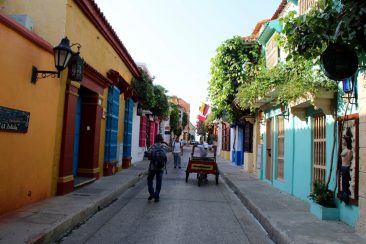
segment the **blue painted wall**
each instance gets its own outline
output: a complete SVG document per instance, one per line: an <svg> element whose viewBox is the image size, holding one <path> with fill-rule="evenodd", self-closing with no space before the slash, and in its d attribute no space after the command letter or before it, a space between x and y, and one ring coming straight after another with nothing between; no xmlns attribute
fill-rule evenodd
<svg viewBox="0 0 366 244"><path fill-rule="evenodd" d="M243 159L244 161L244 154L243 156L244 150L244 142L243 144L244 138L244 131L242 126L236 125L231 128L231 135L233 135L232 140L231 156L231 160L234 164L238 166L242 166L244 164Z"/></svg>
<svg viewBox="0 0 366 244"><path fill-rule="evenodd" d="M119 114L120 94L120 90L116 86L112 86L108 88L107 111L106 121L105 140L105 151L104 160L107 162L117 160L117 149L118 127Z"/></svg>
<svg viewBox="0 0 366 244"><path fill-rule="evenodd" d="M124 126L124 130L123 149L123 157L126 158L131 157L131 150L132 136L133 116L133 109L134 103L132 99L130 98L129 98L125 100L125 109Z"/></svg>

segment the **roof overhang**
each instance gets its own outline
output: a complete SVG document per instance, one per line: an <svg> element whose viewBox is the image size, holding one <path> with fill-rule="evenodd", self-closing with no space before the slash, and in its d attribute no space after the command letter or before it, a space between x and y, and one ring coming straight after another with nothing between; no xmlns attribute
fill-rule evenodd
<svg viewBox="0 0 366 244"><path fill-rule="evenodd" d="M324 89L320 89L316 94L312 94L308 93L301 97L290 103L289 104L290 112L301 120L305 120L306 118L306 109L313 106L316 109L320 109L322 110L324 114L332 115L334 112L335 107L334 105L335 93L331 91L328 91Z"/></svg>
<svg viewBox="0 0 366 244"><path fill-rule="evenodd" d="M275 20L273 20L266 23L263 30L258 37L257 40L259 44L264 45L266 44L275 32L280 32L284 29L283 28L279 20L277 19Z"/></svg>
<svg viewBox="0 0 366 244"><path fill-rule="evenodd" d="M267 104L272 102L275 98L277 98L279 92L280 91L275 88L272 89L272 90L268 92L265 96L257 98L253 105L254 108L260 108Z"/></svg>
<svg viewBox="0 0 366 244"><path fill-rule="evenodd" d="M298 0L287 0L287 2L290 2L296 5L298 5Z"/></svg>

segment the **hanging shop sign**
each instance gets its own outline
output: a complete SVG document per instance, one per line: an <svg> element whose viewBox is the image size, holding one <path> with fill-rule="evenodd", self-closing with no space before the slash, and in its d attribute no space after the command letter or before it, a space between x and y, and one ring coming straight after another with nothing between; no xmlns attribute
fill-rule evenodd
<svg viewBox="0 0 366 244"><path fill-rule="evenodd" d="M321 55L320 59L321 63L321 67L325 75L330 79L338 81L343 80L349 78L354 75L358 68L358 58L355 50L347 45L343 44L330 44L327 48Z"/></svg>
<svg viewBox="0 0 366 244"><path fill-rule="evenodd" d="M26 133L28 129L29 123L30 113L28 112L23 111L4 107L0 106L0 131L6 131L13 132Z"/></svg>

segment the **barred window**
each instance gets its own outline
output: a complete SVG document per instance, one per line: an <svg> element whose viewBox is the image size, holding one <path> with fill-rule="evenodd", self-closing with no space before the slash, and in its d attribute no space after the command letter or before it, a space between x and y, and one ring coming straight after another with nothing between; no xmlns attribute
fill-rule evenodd
<svg viewBox="0 0 366 244"><path fill-rule="evenodd" d="M300 0L299 4L300 14L301 15L302 15L309 11L309 9L313 6L314 6L317 1L315 0Z"/></svg>
<svg viewBox="0 0 366 244"><path fill-rule="evenodd" d="M230 126L228 124L224 123L223 122L222 133L222 150L226 151L230 151Z"/></svg>
<svg viewBox="0 0 366 244"><path fill-rule="evenodd" d="M285 134L284 117L282 116L277 116L277 131L278 129L277 139L277 179L283 180L284 178L284 148Z"/></svg>
<svg viewBox="0 0 366 244"><path fill-rule="evenodd" d="M326 171L326 118L324 114L319 114L314 117L313 140L313 182L318 181L325 183Z"/></svg>

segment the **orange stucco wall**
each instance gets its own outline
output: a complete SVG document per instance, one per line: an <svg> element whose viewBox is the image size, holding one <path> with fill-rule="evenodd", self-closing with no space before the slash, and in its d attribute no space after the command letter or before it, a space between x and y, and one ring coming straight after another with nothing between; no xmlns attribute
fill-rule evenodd
<svg viewBox="0 0 366 244"><path fill-rule="evenodd" d="M93 24L78 7L73 0L53 0L50 4L44 4L52 0L38 0L33 1L13 0L4 0L2 9L5 13L12 14L27 14L32 18L34 25L33 31L54 45L57 45L63 36L67 36L71 43L80 43L82 46L80 52L84 60L104 76L111 69L118 71L123 78L129 83L131 82L132 74L113 48ZM57 131L56 137L58 146L61 143L62 121L63 116L64 94L66 83L66 77L62 81L63 86L60 92L60 102L57 111L57 119L56 123ZM101 169L103 168L104 154L105 118L101 123L101 140L99 154L99 165L100 173L102 173ZM118 138L119 143L123 143L123 123L120 123L120 132ZM56 151L54 161L59 162L60 147L55 146ZM55 169L53 172L53 185L55 186L58 176ZM107 88L104 93L104 98L103 107L106 111ZM121 106L120 115L124 115L124 105L122 101ZM47 11L44 11L44 6L51 6L51 8L47 7ZM52 187L52 193L55 193L55 187ZM123 101L123 95L120 100ZM124 118L120 117L120 121Z"/></svg>
<svg viewBox="0 0 366 244"><path fill-rule="evenodd" d="M0 99L0 106L26 111L30 113L28 133L17 133L0 131L0 214L46 198L52 195L52 176L55 170L54 151L55 145L57 109L59 105L59 98L61 86L60 79L54 78L41 79L35 84L30 83L32 64L42 70L54 70L53 54L37 46L32 42L0 22L0 70L1 76Z"/></svg>

